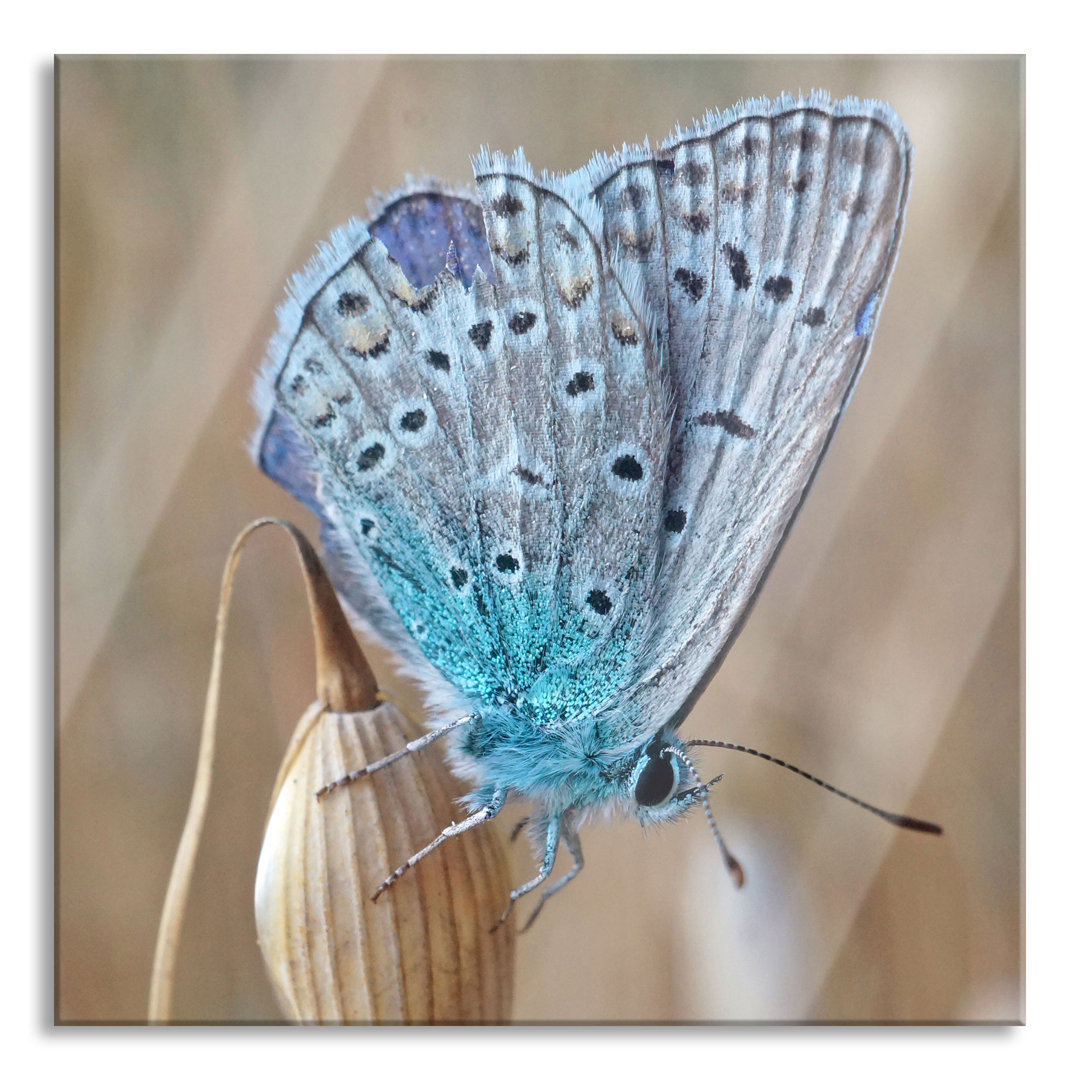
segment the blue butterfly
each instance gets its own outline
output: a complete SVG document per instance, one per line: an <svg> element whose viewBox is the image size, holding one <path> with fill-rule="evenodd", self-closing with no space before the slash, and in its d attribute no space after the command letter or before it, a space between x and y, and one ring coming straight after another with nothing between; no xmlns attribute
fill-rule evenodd
<svg viewBox="0 0 1080 1080"><path fill-rule="evenodd" d="M549 879L561 841L573 857L573 869L544 891L540 904L581 870L579 826L592 810L614 807L647 824L670 820L702 802L729 868L740 884L743 873L720 839L691 749L720 741L680 739L679 727L732 644L801 505L860 373L899 248L910 181L911 146L899 117L885 104L815 95L751 101L704 119L657 146L625 148L566 176L536 175L523 156L481 152L474 160L475 190L457 191L437 181L412 182L339 231L295 280L256 392L262 419L254 450L261 468L319 515L329 571L355 617L402 658L424 687L437 726L402 754L447 736L452 764L473 784L467 819L450 826L387 879L380 892L441 842L494 817L512 795L531 799L544 855L536 877L511 893L511 903ZM938 826L871 808L896 824L931 832Z"/></svg>

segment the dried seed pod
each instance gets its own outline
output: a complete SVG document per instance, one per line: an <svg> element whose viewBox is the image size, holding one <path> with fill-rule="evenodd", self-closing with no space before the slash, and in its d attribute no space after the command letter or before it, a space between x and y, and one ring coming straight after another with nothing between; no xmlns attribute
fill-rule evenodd
<svg viewBox="0 0 1080 1080"><path fill-rule="evenodd" d="M463 792L436 749L404 757L386 769L343 786L317 801L314 793L324 785L398 749L420 733L395 705L385 702L364 713L334 713L317 704L301 720L279 775L256 875L256 915L259 940L282 1008L291 1019L303 1022L504 1022L509 1019L515 937L512 921L491 933L508 900L509 879L500 835L483 826L445 842L373 902L370 897L390 872L430 841L461 812L454 799Z"/></svg>
<svg viewBox="0 0 1080 1080"><path fill-rule="evenodd" d="M491 829L475 829L440 846L373 903L370 897L391 872L434 839L453 818L461 789L437 751L404 756L385 770L341 786L319 802L314 794L325 785L395 752L420 733L395 705L378 702L374 675L353 634L319 558L303 534L287 520L265 518L250 523L233 542L223 579L195 784L163 908L155 952L148 1013L151 1023L168 1023L181 928L210 792L226 624L237 561L251 535L269 524L284 528L295 544L306 583L315 642L317 701L300 721L278 775L256 878L256 917L259 939L281 1006L289 1018L303 1022L503 1022L509 1020L515 938L512 920L491 934L510 896L502 838Z"/></svg>

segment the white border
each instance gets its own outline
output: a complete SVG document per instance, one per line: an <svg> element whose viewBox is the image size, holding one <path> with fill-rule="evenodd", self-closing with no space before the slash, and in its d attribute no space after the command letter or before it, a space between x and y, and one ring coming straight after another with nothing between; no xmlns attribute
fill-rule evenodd
<svg viewBox="0 0 1080 1080"><path fill-rule="evenodd" d="M669 1039L678 1037L681 1052L717 1071L800 1077L819 1062L839 1076L871 1063L875 1077L910 1076L913 1066L1003 1078L1053 1055L1069 1061L1076 998L1077 918L1072 878L1077 691L1070 676L1076 663L1076 458L1077 346L1070 292L1076 277L1076 209L1070 156L1075 52L1070 36L1049 20L1049 4L1028 3L998 31L990 27L983 5L913 2L901 6L844 3L747 5L654 7L647 26L631 6L615 21L607 4L590 14L582 4L544 4L545 19L523 31L512 13L535 14L535 7L504 5L493 20L486 9L438 4L451 23L428 22L414 2L406 39L393 4L380 13L343 4L279 11L195 0L183 8L124 3L23 5L10 25L3 75L8 163L3 179L7 249L4 284L14 341L9 345L3 433L11 511L6 532L7 672L23 673L8 709L5 794L11 823L52 804L34 782L48 774L37 731L52 700L40 652L48 637L52 596L41 597L52 557L50 497L40 489L50 474L51 380L38 368L51 346L50 253L42 250L42 221L51 219L44 91L53 52L296 50L336 49L348 38L367 49L502 51L546 50L663 52L712 45L725 50L938 51L1031 52L1027 69L1027 442L1028 1014L1030 1027L1013 1030L680 1029L556 1032L336 1032L309 1047L306 1032L225 1030L219 1033L50 1030L48 1012L51 948L49 829L8 828L4 911L8 940L2 1008L9 1060L40 1052L82 1070L96 1056L116 1075L180 1076L194 1065L204 1074L360 1071L386 1078L429 1069L447 1080L493 1070L516 1078L555 1066L608 1075L633 1056L634 1072L671 1068ZM36 461L26 469L27 447Z"/></svg>

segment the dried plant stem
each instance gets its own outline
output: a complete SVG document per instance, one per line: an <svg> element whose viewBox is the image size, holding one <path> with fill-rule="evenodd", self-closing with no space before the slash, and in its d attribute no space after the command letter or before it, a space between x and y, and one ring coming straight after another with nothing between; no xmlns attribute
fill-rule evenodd
<svg viewBox="0 0 1080 1080"><path fill-rule="evenodd" d="M331 712L356 712L375 707L376 684L315 551L300 531L287 520L265 517L249 524L234 541L224 570L218 608L211 669L203 717L202 734L191 801L170 878L156 944L147 1019L153 1024L169 1023L179 938L210 792L226 628L233 583L240 554L251 535L265 525L279 525L293 538L304 573L315 636L318 697Z"/></svg>

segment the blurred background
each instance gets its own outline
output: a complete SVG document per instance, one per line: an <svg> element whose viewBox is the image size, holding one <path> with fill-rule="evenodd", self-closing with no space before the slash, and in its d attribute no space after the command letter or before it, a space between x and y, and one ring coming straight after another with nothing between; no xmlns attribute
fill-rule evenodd
<svg viewBox="0 0 1080 1080"><path fill-rule="evenodd" d="M524 150L535 167L571 171L598 150L651 138L742 97L822 89L890 101L908 125L917 152L906 234L869 363L805 508L738 643L683 728L687 735L742 742L787 759L876 804L942 822L941 839L901 832L767 763L714 750L718 823L747 871L747 887L735 893L701 813L673 828L644 834L632 821L584 830L585 870L519 941L514 1018L523 1021L1013 1021L1023 1018L1021 458L1023 67L1022 58L537 58L477 59L61 59L58 63L58 538L57 1020L69 1022L144 1020L156 927L193 777L221 572L232 537L254 516L282 514L314 534L312 517L257 471L244 449L254 423L248 397L286 281L330 231L410 173L470 182L469 156L481 146ZM286 539L264 531L242 561L229 630L215 785L181 947L174 1017L198 1022L279 1020L255 941L252 882L271 785L291 729L315 692L303 587ZM532 877L534 861L522 841L511 850L516 880ZM410 698L385 655L372 654L382 682Z"/></svg>

